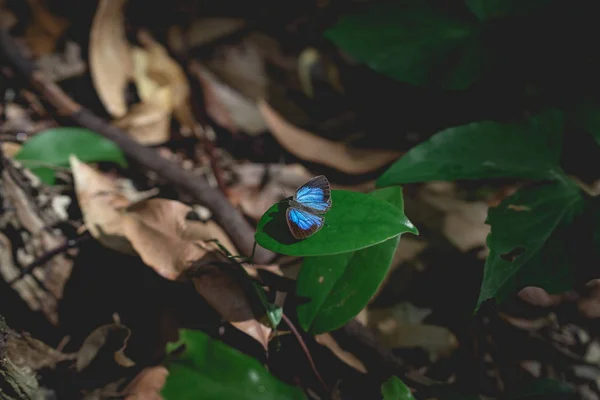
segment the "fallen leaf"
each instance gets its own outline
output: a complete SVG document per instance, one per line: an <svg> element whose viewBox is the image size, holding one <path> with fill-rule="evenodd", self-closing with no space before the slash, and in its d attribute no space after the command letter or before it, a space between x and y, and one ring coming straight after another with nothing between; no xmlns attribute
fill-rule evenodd
<svg viewBox="0 0 600 400"><path fill-rule="evenodd" d="M115 362L124 367L131 367L136 364L126 356L124 352L131 333L130 329L120 323L118 316L114 315L114 323L103 325L95 329L84 341L77 354L76 361L76 369L79 373L88 366L98 355L101 350L113 352ZM117 345L115 350L115 343ZM110 349L105 347L111 347Z"/></svg>
<svg viewBox="0 0 600 400"><path fill-rule="evenodd" d="M594 279L586 284L586 289L589 291L578 301L578 308L581 313L588 318L600 318L600 279Z"/></svg>
<svg viewBox="0 0 600 400"><path fill-rule="evenodd" d="M168 370L163 366L154 366L145 368L131 381L123 391L125 395L125 400L164 400L160 393L166 381Z"/></svg>
<svg viewBox="0 0 600 400"><path fill-rule="evenodd" d="M267 350L272 329L256 320L259 316L254 313L255 305L249 301L256 298L249 285L243 286L247 278L241 271L226 267L230 261L219 253L212 252L196 262L194 267L193 282L196 289L214 309L218 311L221 315L235 327L257 340Z"/></svg>
<svg viewBox="0 0 600 400"><path fill-rule="evenodd" d="M207 63L208 68L225 84L241 94L246 98L256 101L267 97L267 89L269 81L266 73L264 57L268 54L279 54L279 43L271 37L252 31L236 44L220 46Z"/></svg>
<svg viewBox="0 0 600 400"><path fill-rule="evenodd" d="M110 179L72 157L71 161L75 178L76 192L86 225L105 244L113 246L116 240L106 241L107 231L134 250L145 263L166 279L176 280L194 273L193 282L199 294L232 325L254 338L267 349L271 329L257 321L249 298L254 298L255 294L241 285L250 278L242 272L234 277L230 270L221 266L232 263L227 257L216 251L218 247L208 240L216 239L233 254L237 254L235 248L225 232L212 221L204 222L186 218L193 212L193 208L178 201L163 199L147 199L132 203L118 191L115 181ZM123 246L113 248L122 250Z"/></svg>
<svg viewBox="0 0 600 400"><path fill-rule="evenodd" d="M218 124L231 132L236 133L242 131L248 134L258 134L266 131L267 127L255 101L246 97L221 81L207 68L196 62L192 62L190 66L190 70L198 80L203 89L204 102L207 114Z"/></svg>
<svg viewBox="0 0 600 400"><path fill-rule="evenodd" d="M181 27L177 25L170 28L168 34L168 39L169 47L178 53L182 53L216 40L219 38L232 33L243 27L246 23L243 19L227 18L212 17L208 18L198 18L194 20L188 28L184 31Z"/></svg>
<svg viewBox="0 0 600 400"><path fill-rule="evenodd" d="M490 231L491 227L485 223L489 206L486 202L478 201L469 202L457 198L455 185L444 185L440 183L429 183L421 193L421 198L430 205L439 210L444 212L442 232L447 239L463 253L477 247L484 247L486 244L486 239Z"/></svg>
<svg viewBox="0 0 600 400"><path fill-rule="evenodd" d="M315 336L316 342L326 347L330 350L341 360L348 365L361 372L365 374L367 373L367 370L363 363L355 356L353 354L342 349L332 336L328 333L320 334Z"/></svg>
<svg viewBox="0 0 600 400"><path fill-rule="evenodd" d="M26 0L31 10L31 21L27 27L25 33L25 41L28 47L36 58L37 57L54 52L57 40L62 36L70 24L67 19L56 15L50 12L47 7L48 0Z"/></svg>
<svg viewBox="0 0 600 400"><path fill-rule="evenodd" d="M128 206L131 202L127 197L118 190L117 182L77 159L74 155L69 160L74 179L75 191L82 214L85 225L92 236L105 246L127 254L136 254L125 234L123 224L121 208Z"/></svg>
<svg viewBox="0 0 600 400"><path fill-rule="evenodd" d="M2 148L2 152L3 156L7 157L12 158L21 150L22 146L21 144L12 142L2 142L1 144Z"/></svg>
<svg viewBox="0 0 600 400"><path fill-rule="evenodd" d="M122 218L122 224L125 236L145 263L166 279L176 280L191 267L193 262L202 258L210 249L205 243L199 240L188 240L184 238L186 227L185 217L193 208L177 201L162 199L151 199L133 204L128 207Z"/></svg>
<svg viewBox="0 0 600 400"><path fill-rule="evenodd" d="M190 89L186 74L180 65L170 56L165 48L159 43L146 31L142 30L138 35L138 39L147 53L147 63L145 73L147 77L155 82L161 87L167 87L170 93L169 111L173 111L174 117L184 126L191 130L195 127L196 123L189 105ZM142 92L140 92L140 97L143 102L151 100L155 95L156 90L144 90L142 81L147 80L141 75L136 74L134 77L137 85L142 85ZM135 61L140 58L134 58Z"/></svg>
<svg viewBox="0 0 600 400"><path fill-rule="evenodd" d="M9 336L6 346L6 354L13 364L20 368L29 368L35 372L44 368L56 368L57 363L68 360L74 360L77 354L66 354L61 352L34 338L29 333L25 333L17 336Z"/></svg>
<svg viewBox="0 0 600 400"><path fill-rule="evenodd" d="M402 153L396 151L386 150L360 149L351 148L342 143L329 140L294 126L285 120L263 100L260 100L258 107L272 134L283 147L303 160L322 164L350 174L361 174L379 169L399 158Z"/></svg>
<svg viewBox="0 0 600 400"><path fill-rule="evenodd" d="M571 298L572 294L564 293L566 294L555 294L551 295L542 288L538 287L531 286L521 289L518 293L518 297L527 302L533 305L541 307L553 307L558 305Z"/></svg>
<svg viewBox="0 0 600 400"><path fill-rule="evenodd" d="M125 130L135 139L140 143L147 145L155 145L164 143L169 140L170 136L171 108L170 103L171 94L168 87L161 87L154 92L154 96L150 99L133 105L125 116L114 121L115 125Z"/></svg>
<svg viewBox="0 0 600 400"><path fill-rule="evenodd" d="M124 14L124 6L127 0L100 0L92 23L89 50L89 67L93 83L97 93L104 106L113 117L119 118L125 116L127 112L127 107L125 95L125 91L132 74L133 63L131 49L125 35Z"/></svg>

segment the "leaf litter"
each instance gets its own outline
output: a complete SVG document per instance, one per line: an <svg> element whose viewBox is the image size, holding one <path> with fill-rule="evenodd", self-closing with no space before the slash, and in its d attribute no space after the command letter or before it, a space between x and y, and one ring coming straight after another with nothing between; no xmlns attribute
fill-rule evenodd
<svg viewBox="0 0 600 400"><path fill-rule="evenodd" d="M240 41L228 39L247 27L244 19L194 18L189 28L171 25L167 45L152 28L137 29L135 43L129 41L125 26L127 1L99 1L89 33L89 73L97 96L113 121L143 145L160 146L162 153L185 154L185 162L202 174L210 157L201 144L194 143L194 152L174 142L174 124L183 138L200 131L190 98L200 94L206 116L237 139L248 137L259 155L267 137L279 146L267 149L290 153L298 164L288 164L284 154L268 161L228 159L227 148L216 148L228 190L228 200L255 222L270 205L292 194L296 188L323 167L344 178L333 187L367 192L374 187L372 178L361 178L390 164L402 154L402 150L362 148L289 122L294 119L270 94L274 68L296 86L299 72L303 75L299 86L286 89L286 96L297 98L300 92L312 99L307 108L324 105L310 68L295 70L312 48L301 49L292 55L278 48L279 39L259 37L253 31ZM265 266L234 262L218 245L223 246L231 256L239 254L228 234L209 215L199 216L190 198L156 179L145 179L143 171L106 171L106 165L92 167L72 156L70 168L74 180L69 190L51 188L53 195L70 196L81 216L69 209L62 214L78 231L86 230L109 251L140 259L168 283L192 287L226 321L255 340L262 352L272 354L285 327L277 335L255 303L253 284L266 288L268 300L282 306L290 296L282 287L266 285L261 270L281 278L294 279L299 261L293 258ZM407 201L420 202L427 215L415 219L416 224L430 226L432 233L425 240L401 240L386 280L357 319L374 331L379 341L400 352L415 371L443 370L443 365L452 364L456 350L470 346L464 333L448 320L461 317L427 300L410 288L423 280L446 282L444 269L463 268L439 257L432 262L432 254L442 248L466 264L485 255L485 242L489 229L484 217L498 199L466 199L457 186L432 183L406 195ZM117 320L110 324L98 317L97 327L80 340L81 346L63 353L24 333L21 337L21 364L34 368L56 368L70 362L78 373L84 371L105 352L117 366L129 371L127 380L122 377L86 393L89 398L119 393L130 399L158 399L168 372L162 365L138 364L136 343L142 333ZM534 286L521 290L514 300L525 302L543 316L497 314L501 324L529 331L533 339L518 338L524 343L540 345L590 363L597 362L593 340L587 340L582 354L575 356L587 331L558 325L552 313L571 303L585 319L598 318L598 285L593 280L584 295L552 295ZM33 18L25 31L25 42L45 70L57 81L86 73L71 47L69 57L42 58L54 55L70 21L49 11L43 1L29 0ZM314 342L334 358L363 375L374 369L360 351L328 334L315 336ZM18 251L21 259L35 260L41 252L27 254L17 249L12 234L1 225L3 278L8 281L22 265L6 255ZM60 323L55 303L40 301L31 277L13 286L33 311L41 308L54 323ZM16 103L0 105L10 112L1 129L36 132L35 124L45 124L50 121L23 122L14 112ZM169 54L183 55L216 43L216 51L205 52L187 65ZM54 259L68 279L73 251L66 257ZM3 154L10 157L19 142L2 140ZM490 335L487 341L500 348L507 345L500 336ZM344 93L344 80L335 72L336 91ZM128 92L133 83L140 102L130 102ZM196 79L202 93L191 93L189 79ZM554 375L560 366L549 362L546 375ZM495 195L505 197L511 185L499 188ZM32 219L22 212L15 219L27 223ZM180 305L194 316L194 303ZM221 131L217 131L215 144L224 143ZM5 177L0 197L7 198ZM513 211L528 212L522 206L512 205ZM447 303L451 294L439 288ZM57 70L71 59L74 66ZM14 270L8 278L4 273L8 265ZM450 381L456 378L451 372L443 377ZM414 355L423 350L427 359ZM43 271L52 271L52 265L45 265Z"/></svg>

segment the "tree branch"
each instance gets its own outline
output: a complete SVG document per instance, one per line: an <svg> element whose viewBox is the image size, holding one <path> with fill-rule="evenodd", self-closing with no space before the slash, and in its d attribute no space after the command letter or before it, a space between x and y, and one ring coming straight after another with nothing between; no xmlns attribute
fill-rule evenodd
<svg viewBox="0 0 600 400"><path fill-rule="evenodd" d="M81 126L89 129L116 143L124 152L127 156L142 166L187 191L212 211L215 221L225 230L241 253L246 256L251 256L254 244L254 231L238 209L234 208L223 193L211 187L204 177L196 175L180 167L175 163L160 156L155 150L142 145L130 137L126 131L120 129L97 116L92 112L70 98L61 88L38 71L34 62L23 55L14 39L10 35L4 26L0 31L0 50L19 73L26 77L31 85L56 109L59 115L70 117ZM267 264L275 255L271 252L259 246L255 253L255 262L261 264Z"/></svg>

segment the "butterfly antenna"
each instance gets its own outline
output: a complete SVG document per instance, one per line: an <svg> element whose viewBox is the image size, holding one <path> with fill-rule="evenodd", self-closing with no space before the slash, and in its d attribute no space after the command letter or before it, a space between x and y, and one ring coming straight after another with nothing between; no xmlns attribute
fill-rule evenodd
<svg viewBox="0 0 600 400"><path fill-rule="evenodd" d="M282 185L278 182L277 183L278 187L279 186L283 193L285 198L289 197L286 192Z"/></svg>

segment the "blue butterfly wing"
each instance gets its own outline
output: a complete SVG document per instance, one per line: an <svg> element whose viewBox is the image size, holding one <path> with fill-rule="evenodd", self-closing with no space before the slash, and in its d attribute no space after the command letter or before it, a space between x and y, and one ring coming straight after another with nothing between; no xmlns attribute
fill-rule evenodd
<svg viewBox="0 0 600 400"><path fill-rule="evenodd" d="M299 188L296 192L294 199L297 203L304 207L311 209L318 213L323 213L329 210L331 206L331 191L329 182L325 176L321 175L313 178Z"/></svg>
<svg viewBox="0 0 600 400"><path fill-rule="evenodd" d="M295 239L303 239L315 233L323 226L324 220L323 216L312 214L309 212L293 207L289 207L286 211L286 217L289 229Z"/></svg>

